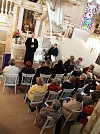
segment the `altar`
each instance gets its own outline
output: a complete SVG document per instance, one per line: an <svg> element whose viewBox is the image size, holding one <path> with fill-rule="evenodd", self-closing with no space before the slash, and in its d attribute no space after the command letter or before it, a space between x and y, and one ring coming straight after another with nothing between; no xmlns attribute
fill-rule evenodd
<svg viewBox="0 0 100 134"><path fill-rule="evenodd" d="M26 47L25 49L25 44L12 44L12 51L11 58L13 58L17 61L25 62L24 61L25 51ZM34 60L35 62L39 62L39 61L43 60L43 56L41 52L42 52L43 48L40 47L42 46L39 46L36 51L34 55Z"/></svg>

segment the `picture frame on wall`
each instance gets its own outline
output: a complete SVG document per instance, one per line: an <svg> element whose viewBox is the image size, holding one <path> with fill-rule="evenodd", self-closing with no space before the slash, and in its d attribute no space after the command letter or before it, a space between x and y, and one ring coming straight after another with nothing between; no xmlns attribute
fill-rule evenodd
<svg viewBox="0 0 100 134"><path fill-rule="evenodd" d="M64 35L65 38L70 38L71 40L72 37L75 25L71 24L69 24L68 23L67 28Z"/></svg>

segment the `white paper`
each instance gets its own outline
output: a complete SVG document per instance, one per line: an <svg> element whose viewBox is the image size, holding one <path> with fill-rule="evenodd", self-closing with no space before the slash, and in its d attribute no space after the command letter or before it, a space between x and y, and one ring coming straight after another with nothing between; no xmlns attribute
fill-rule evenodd
<svg viewBox="0 0 100 134"><path fill-rule="evenodd" d="M56 61L55 60L55 58L52 54L51 57L52 62Z"/></svg>

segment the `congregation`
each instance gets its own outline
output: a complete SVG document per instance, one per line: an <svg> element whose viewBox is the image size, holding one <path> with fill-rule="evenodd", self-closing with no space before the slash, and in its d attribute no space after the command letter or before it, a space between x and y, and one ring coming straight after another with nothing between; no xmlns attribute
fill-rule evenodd
<svg viewBox="0 0 100 134"><path fill-rule="evenodd" d="M57 121L56 124L55 134L60 134L60 132L62 128L62 124L61 124L63 116L64 117L68 117L73 110L76 111L81 111L78 120L81 124L82 123L84 127L89 119L86 117L91 115L100 97L100 84L97 85L98 78L95 75L93 71L95 67L92 63L89 67L83 68L82 63L83 58L79 57L75 62L75 58L72 54L69 59L63 63L63 61L59 59L58 63L52 64L51 60L42 61L38 68L32 68L32 65L30 61L25 62L25 67L24 67L20 70L19 68L15 66L15 61L16 60L12 59L9 61L9 65L4 68L3 70L3 74L7 73L8 74L18 74L18 83L17 88L18 86L19 93L22 92L21 88L21 82L25 80L25 78L23 79L22 80L23 74L33 74L33 78L31 77L29 81L33 80L32 81L32 85L29 85L27 91L25 87L24 92L26 93L27 97L26 102L28 101L30 102L29 107L30 111L33 112L38 108L38 112L35 124L39 127L42 127L45 123L47 119L48 116L50 116ZM41 94L45 93L45 95L41 104L31 105L30 106L31 102L34 102L35 97L35 93ZM48 97L51 92L56 92L57 94L55 98L53 98L52 104L46 105L45 103L48 98ZM65 93L65 89L66 91L70 90L70 94L67 93L67 97ZM45 78L44 78L43 75L49 76ZM65 99L60 99L63 98Z"/></svg>

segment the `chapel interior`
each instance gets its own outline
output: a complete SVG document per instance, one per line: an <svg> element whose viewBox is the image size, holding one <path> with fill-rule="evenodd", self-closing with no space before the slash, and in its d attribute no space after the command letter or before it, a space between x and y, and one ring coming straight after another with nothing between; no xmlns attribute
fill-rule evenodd
<svg viewBox="0 0 100 134"><path fill-rule="evenodd" d="M74 55L76 60L77 59L82 56L83 60L83 66L86 67L90 65L90 64L94 64L95 66L94 72L96 75L100 75L100 17L100 0L0 0L0 67L1 71L4 68L5 60L10 57L15 59L16 63L20 68L24 66L23 62L25 53L25 42L28 37L31 37L31 31L35 31L35 37L38 41L39 46L35 53L34 58L35 67L39 62L39 61L43 60L43 51L44 49L48 50L54 43L58 44L59 55L57 56L57 60L61 59L65 61L71 56L69 55ZM27 108L24 103L23 100L24 95L22 94L14 96L12 92L3 96L1 93L0 101L1 105L1 110L2 119L0 122L0 128L2 132L1 134L16 134L20 133L29 134L39 133L40 129L34 127L33 122L33 115L27 113ZM13 38L13 34L15 30L19 30L20 34L20 38L17 39L17 45L15 42L15 38ZM100 118L95 127L95 134L99 134L100 132L99 126L100 122ZM51 134L53 130L49 129L49 130L44 131L44 134ZM72 30L71 36L68 36L68 28L71 28ZM19 114L20 110L24 114L23 118ZM65 129L60 134L67 134ZM18 117L13 115L17 113L19 115L19 120ZM16 105L16 101L20 101L20 104ZM10 119L10 115L11 116L10 112L14 113ZM10 102L13 106L13 111L10 104ZM2 83L0 89L2 93ZM90 132L92 133L89 134L93 134L94 130ZM15 128L12 124L16 124ZM7 108L8 110L8 116L7 116ZM17 107L17 112L15 110ZM16 128L18 124L18 129ZM16 107L14 110L14 106ZM25 125L21 125L22 123ZM21 128L19 126L20 123ZM23 109L24 106L24 111ZM3 120L4 117L4 122Z"/></svg>

